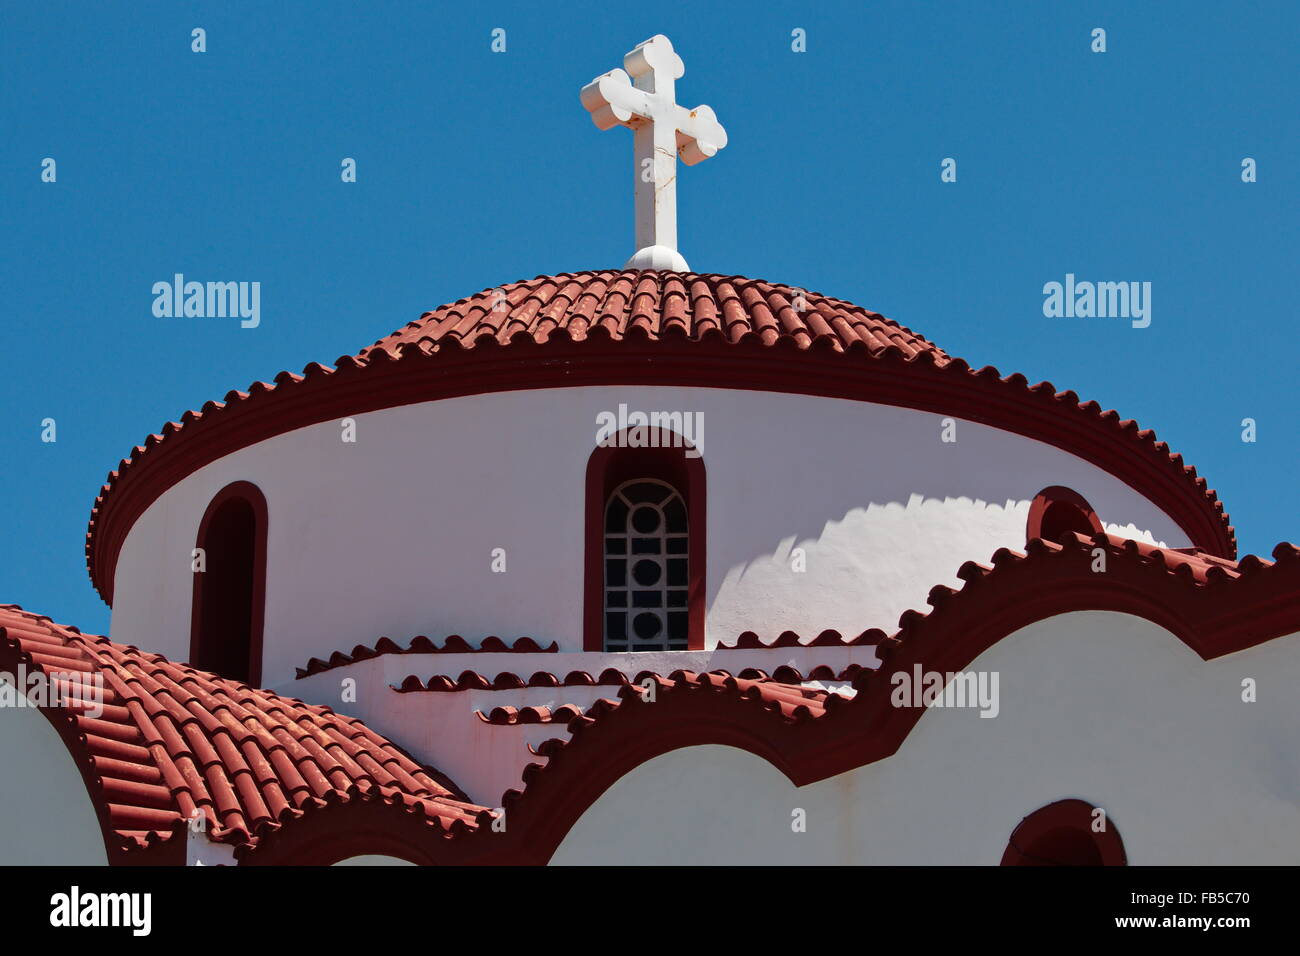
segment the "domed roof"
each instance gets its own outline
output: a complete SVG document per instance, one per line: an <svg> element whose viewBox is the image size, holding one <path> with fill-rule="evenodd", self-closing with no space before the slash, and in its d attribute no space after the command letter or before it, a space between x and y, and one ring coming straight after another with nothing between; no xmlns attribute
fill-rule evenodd
<svg viewBox="0 0 1300 956"><path fill-rule="evenodd" d="M751 334L765 346L786 338L802 349L823 338L839 352L861 343L874 354L893 346L908 359L924 351L942 363L948 356L929 340L894 321L856 305L795 287L745 277L684 273L629 271L595 271L534 278L487 290L429 312L359 353L364 359L380 348L394 354L406 344L430 351L452 339L467 347L486 336L505 346L521 333L540 343L560 329L579 342L600 328L615 342L642 331L651 341L676 336L695 341L715 333L732 344Z"/></svg>
<svg viewBox="0 0 1300 956"><path fill-rule="evenodd" d="M1235 534L1213 489L1151 432L1079 395L986 366L977 370L902 325L859 306L795 287L745 277L646 271L596 271L537 277L489 289L433 311L331 367L310 362L299 376L286 371L168 422L111 471L92 511L85 550L91 580L111 605L116 558L133 523L158 496L192 472L241 448L292 430L388 407L491 392L578 386L643 385L727 388L822 396L907 407L988 425L1060 447L1123 480L1166 512L1197 547L1222 557L1236 556Z"/></svg>

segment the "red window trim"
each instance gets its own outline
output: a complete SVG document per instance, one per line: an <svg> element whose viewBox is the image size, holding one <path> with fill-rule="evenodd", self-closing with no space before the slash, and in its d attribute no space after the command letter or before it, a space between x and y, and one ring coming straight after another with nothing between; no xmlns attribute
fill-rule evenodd
<svg viewBox="0 0 1300 956"><path fill-rule="evenodd" d="M266 576L266 550L268 515L266 500L259 487L251 482L240 480L225 486L212 498L201 520L195 539L195 548L202 547L207 535L212 518L221 506L233 499L243 499L251 506L254 516L254 539L252 604L250 626L249 667L249 686L260 687L261 680ZM192 609L189 654L190 663L198 658L198 642L205 590L200 575L197 571L193 575Z"/></svg>
<svg viewBox="0 0 1300 956"><path fill-rule="evenodd" d="M584 619L583 646L587 652L604 652L604 529L605 506L612 491L626 481L638 478L651 478L667 481L680 493L687 507L689 540L688 547L689 576L688 597L688 650L704 650L705 610L706 515L707 505L706 472L702 457L685 454L693 448L687 440L668 429L648 430L655 447L641 448L625 447L626 429L592 452L587 465L585 495Z"/></svg>
<svg viewBox="0 0 1300 956"><path fill-rule="evenodd" d="M1031 846L1041 838L1055 830L1068 829L1087 835L1096 849L1103 866L1127 866L1127 859L1122 837L1107 814L1105 831L1097 832L1092 829L1095 806L1081 799L1065 799L1041 807L1024 818L1012 833L1000 864L1004 866L1034 865L1037 861L1023 849Z"/></svg>
<svg viewBox="0 0 1300 956"><path fill-rule="evenodd" d="M1030 541L1041 537L1044 518L1049 507L1055 504L1064 504L1074 507L1082 513L1092 528L1094 534L1104 531L1102 524L1095 511L1085 498L1070 488L1062 486L1049 486L1040 491L1031 502L1026 530L1026 540Z"/></svg>

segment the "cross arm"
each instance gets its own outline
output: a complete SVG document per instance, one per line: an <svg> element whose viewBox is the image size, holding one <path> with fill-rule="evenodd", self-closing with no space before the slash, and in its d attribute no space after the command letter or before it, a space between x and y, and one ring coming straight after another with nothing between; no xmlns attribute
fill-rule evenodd
<svg viewBox="0 0 1300 956"><path fill-rule="evenodd" d="M686 165L694 165L712 156L727 145L728 140L726 132L717 119L711 107L703 105L691 111L679 106L675 112L677 149Z"/></svg>
<svg viewBox="0 0 1300 956"><path fill-rule="evenodd" d="M618 125L634 127L642 120L652 118L651 98L648 93L633 86L630 76L622 69L615 69L596 78L582 89L580 96L583 106L591 113L593 122L599 129L606 130Z"/></svg>

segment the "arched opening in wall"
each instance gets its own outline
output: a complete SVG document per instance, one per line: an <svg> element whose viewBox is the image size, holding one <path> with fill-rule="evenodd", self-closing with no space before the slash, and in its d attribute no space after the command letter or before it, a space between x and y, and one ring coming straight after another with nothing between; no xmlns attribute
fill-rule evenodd
<svg viewBox="0 0 1300 956"><path fill-rule="evenodd" d="M1095 511L1083 497L1071 489L1061 486L1051 486L1039 492L1031 503L1026 532L1026 541L1038 538L1060 543L1065 535L1073 533L1091 536L1102 531L1103 527Z"/></svg>
<svg viewBox="0 0 1300 956"><path fill-rule="evenodd" d="M1068 799L1047 805L1025 817L1012 833L1001 861L1002 866L1125 866L1127 862L1122 837L1102 810L1082 800Z"/></svg>
<svg viewBox="0 0 1300 956"><path fill-rule="evenodd" d="M616 434L592 453L587 467L585 518L584 650L609 652L702 649L704 645L706 471L698 450L673 430L656 428L632 428Z"/></svg>
<svg viewBox="0 0 1300 956"><path fill-rule="evenodd" d="M203 516L196 539L196 569L194 573L190 661L195 667L256 686L260 681L265 585L267 510L264 496L254 484L241 481L227 486L214 497Z"/></svg>

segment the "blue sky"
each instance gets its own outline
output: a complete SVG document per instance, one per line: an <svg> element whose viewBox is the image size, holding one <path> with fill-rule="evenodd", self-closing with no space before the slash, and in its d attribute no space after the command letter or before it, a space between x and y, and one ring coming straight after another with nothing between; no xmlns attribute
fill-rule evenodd
<svg viewBox="0 0 1300 956"><path fill-rule="evenodd" d="M89 509L108 469L165 421L253 381L353 352L438 304L522 277L620 265L632 251L631 134L596 130L578 101L579 88L653 33L668 34L687 64L678 100L713 105L731 140L720 156L683 171L679 192L681 249L695 270L764 277L855 301L921 331L955 355L1072 389L1154 429L1220 490L1246 553L1300 538L1295 501L1297 454L1294 287L1300 240L1300 106L1295 69L1300 10L1294 3L954 3L693 4L393 3L46 3L0 9L3 346L0 598L102 634L110 616L84 573L83 544ZM242 330L236 320L154 318L150 287L179 271L193 278L260 281L262 325ZM1044 317L1042 286L1069 273L1081 279L1152 282L1152 323ZM340 182L341 158L357 159L358 182ZM958 182L939 182L944 157L957 159ZM207 53L190 52L192 28L207 29ZM1092 28L1107 29L1107 53L1090 52ZM1257 159L1258 183L1241 182L1242 158ZM1241 442L1242 418L1258 420L1258 442ZM490 52L491 30L506 29L507 53ZM43 158L56 158L57 183L40 182ZM57 420L58 442L42 444L40 422ZM791 52L792 29L807 31L807 53Z"/></svg>

